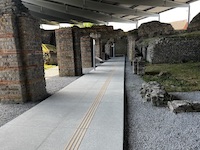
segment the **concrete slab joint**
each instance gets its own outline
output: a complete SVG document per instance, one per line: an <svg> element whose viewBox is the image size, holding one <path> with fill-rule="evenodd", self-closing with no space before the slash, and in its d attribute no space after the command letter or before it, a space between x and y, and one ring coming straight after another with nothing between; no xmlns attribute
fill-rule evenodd
<svg viewBox="0 0 200 150"><path fill-rule="evenodd" d="M0 19L1 20L0 27L0 56L1 60L0 65L0 101L5 103L9 102L22 103L28 101L37 101L43 99L47 96L45 85L44 73L43 60L43 56L41 48L41 36L40 32L39 23L29 14L28 9L23 6L20 0L4 0L0 2L0 8L1 12Z"/></svg>

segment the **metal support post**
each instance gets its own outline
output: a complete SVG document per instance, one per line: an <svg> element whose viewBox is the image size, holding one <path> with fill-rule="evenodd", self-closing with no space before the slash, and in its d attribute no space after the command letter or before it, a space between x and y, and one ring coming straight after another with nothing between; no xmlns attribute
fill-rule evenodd
<svg viewBox="0 0 200 150"><path fill-rule="evenodd" d="M190 11L190 3L188 6L188 26L190 22L190 16L191 12Z"/></svg>
<svg viewBox="0 0 200 150"><path fill-rule="evenodd" d="M95 39L93 39L93 65L94 71L96 67L96 63L95 59L96 55L95 50L96 52L95 45Z"/></svg>

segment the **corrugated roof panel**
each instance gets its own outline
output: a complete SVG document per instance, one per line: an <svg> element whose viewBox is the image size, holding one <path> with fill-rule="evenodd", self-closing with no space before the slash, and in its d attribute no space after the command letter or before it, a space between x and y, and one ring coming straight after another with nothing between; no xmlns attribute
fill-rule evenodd
<svg viewBox="0 0 200 150"><path fill-rule="evenodd" d="M132 19L138 17L133 15L129 15L122 18L127 19Z"/></svg>
<svg viewBox="0 0 200 150"><path fill-rule="evenodd" d="M162 12L166 10L170 9L170 7L156 7L154 8L153 8L147 11L147 12L158 13Z"/></svg>
<svg viewBox="0 0 200 150"><path fill-rule="evenodd" d="M140 10L145 10L151 8L151 6L140 5L134 8Z"/></svg>

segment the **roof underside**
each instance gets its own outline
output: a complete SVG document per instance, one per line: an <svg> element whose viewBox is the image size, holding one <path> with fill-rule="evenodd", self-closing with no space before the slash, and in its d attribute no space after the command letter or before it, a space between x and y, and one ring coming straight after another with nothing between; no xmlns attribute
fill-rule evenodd
<svg viewBox="0 0 200 150"><path fill-rule="evenodd" d="M23 4L29 9L32 15L38 18L53 21L71 23L75 21L88 22L98 23L115 22L121 22L132 23L143 18L150 16L158 16L158 14L167 10L177 7L188 7L188 3L192 1L190 0L22 0Z"/></svg>

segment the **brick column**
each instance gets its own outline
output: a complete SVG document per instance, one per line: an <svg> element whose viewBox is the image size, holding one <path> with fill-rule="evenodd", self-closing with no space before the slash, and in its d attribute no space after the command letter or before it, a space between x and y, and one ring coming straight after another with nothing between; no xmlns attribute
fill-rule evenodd
<svg viewBox="0 0 200 150"><path fill-rule="evenodd" d="M20 37L20 42L21 48L23 52L23 61L26 78L26 85L28 100L32 101L36 101L44 99L44 96L45 98L47 94L46 91L46 84L44 76L44 68L43 55L41 47L42 42L41 41L41 34L38 21L31 17L31 16L29 16L24 17L19 17L18 20L19 33Z"/></svg>
<svg viewBox="0 0 200 150"><path fill-rule="evenodd" d="M75 75L77 76L81 76L82 74L82 66L81 53L80 38L81 35L80 30L78 27L73 27L72 29L73 33L72 31L73 35L73 46L74 44L73 48L74 54L75 70Z"/></svg>
<svg viewBox="0 0 200 150"><path fill-rule="evenodd" d="M27 10L22 4L20 0L2 0L0 3L0 8L2 12L0 16L0 59L0 101L6 103L10 102L21 103L28 101L37 101L42 99L47 96L45 85L44 72L43 63L43 59L41 47L41 40L39 25L36 20L31 17Z"/></svg>
<svg viewBox="0 0 200 150"><path fill-rule="evenodd" d="M92 67L92 38L91 40L90 36L82 36L80 40L81 42L81 49L82 63L82 67L84 68L88 68Z"/></svg>
<svg viewBox="0 0 200 150"><path fill-rule="evenodd" d="M60 29L56 30L56 37L57 53L59 69L59 72L60 76L78 76L82 75L82 70L81 57L80 44L79 33L78 29L68 28L64 28L66 29Z"/></svg>
<svg viewBox="0 0 200 150"><path fill-rule="evenodd" d="M95 41L95 47L96 57L99 57L100 59L101 55L101 45L100 38L96 38Z"/></svg>
<svg viewBox="0 0 200 150"><path fill-rule="evenodd" d="M1 102L14 102L18 103L27 101L26 86L26 80L25 75L23 71L23 64L22 55L23 53L20 48L19 38L18 34L18 30L16 25L17 23L15 15L9 14L3 14L0 18L1 22L0 23L0 59L1 57L0 66L0 98Z"/></svg>
<svg viewBox="0 0 200 150"><path fill-rule="evenodd" d="M91 33L90 36L92 38L95 40L95 51L96 57L99 57L100 59L101 53L101 43L100 39L101 35L100 33Z"/></svg>

